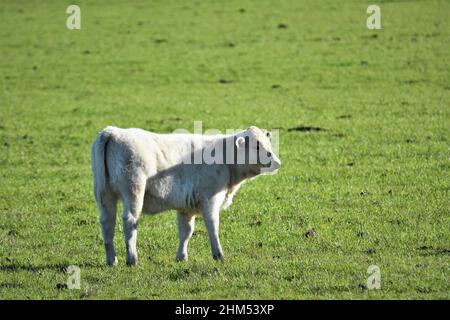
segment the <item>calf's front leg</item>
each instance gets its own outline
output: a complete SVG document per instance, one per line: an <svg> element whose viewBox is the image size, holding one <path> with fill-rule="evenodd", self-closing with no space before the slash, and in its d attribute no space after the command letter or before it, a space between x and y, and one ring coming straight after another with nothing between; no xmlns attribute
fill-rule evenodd
<svg viewBox="0 0 450 320"><path fill-rule="evenodd" d="M220 195L208 200L203 206L202 211L203 216L209 237L211 245L212 256L216 260L223 260L224 257L221 245L219 239L219 216L220 208L222 204L224 199L224 195Z"/></svg>

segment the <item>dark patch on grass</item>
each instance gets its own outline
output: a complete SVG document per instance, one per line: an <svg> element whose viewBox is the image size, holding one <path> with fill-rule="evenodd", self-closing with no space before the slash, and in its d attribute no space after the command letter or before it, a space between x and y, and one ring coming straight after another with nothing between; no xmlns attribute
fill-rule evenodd
<svg viewBox="0 0 450 320"><path fill-rule="evenodd" d="M348 292L350 288L346 286L332 285L328 285L326 286L321 286L323 287L317 286L312 286L308 288L311 291L316 293L317 294L327 293L334 292L338 293L339 292Z"/></svg>
<svg viewBox="0 0 450 320"><path fill-rule="evenodd" d="M365 60L363 60L359 63L363 66L365 66L369 65L369 62Z"/></svg>
<svg viewBox="0 0 450 320"><path fill-rule="evenodd" d="M13 237L15 237L19 235L19 232L17 230L13 229L8 232L8 236Z"/></svg>
<svg viewBox="0 0 450 320"><path fill-rule="evenodd" d="M433 291L430 287L417 287L416 290L417 292L422 293L429 293Z"/></svg>
<svg viewBox="0 0 450 320"><path fill-rule="evenodd" d="M247 11L243 8L242 8L240 9L239 10L240 13L244 13Z"/></svg>
<svg viewBox="0 0 450 320"><path fill-rule="evenodd" d="M369 255L372 255L376 253L376 250L374 248L371 248L367 249L363 252Z"/></svg>
<svg viewBox="0 0 450 320"><path fill-rule="evenodd" d="M376 39L378 38L378 34L375 33L369 36L362 36L362 38L367 39Z"/></svg>
<svg viewBox="0 0 450 320"><path fill-rule="evenodd" d="M207 234L205 231L201 230L194 230L193 236L206 236Z"/></svg>
<svg viewBox="0 0 450 320"><path fill-rule="evenodd" d="M228 39L225 39L224 42L225 46L230 47L234 47L235 45L235 44L232 40Z"/></svg>
<svg viewBox="0 0 450 320"><path fill-rule="evenodd" d="M188 291L192 294L196 294L201 292L202 290L199 288L193 288Z"/></svg>
<svg viewBox="0 0 450 320"><path fill-rule="evenodd" d="M160 44L168 42L168 40L163 38L156 38L158 39L154 39L153 42L157 44Z"/></svg>
<svg viewBox="0 0 450 320"><path fill-rule="evenodd" d="M284 29L288 28L288 25L285 23L279 23L277 27L280 29Z"/></svg>
<svg viewBox="0 0 450 320"><path fill-rule="evenodd" d="M66 195L64 191L60 190L59 189L56 193L56 194L60 200L63 200L64 199Z"/></svg>
<svg viewBox="0 0 450 320"><path fill-rule="evenodd" d="M402 83L410 85L415 84L422 82L422 80L412 79L408 79L410 80L406 80Z"/></svg>
<svg viewBox="0 0 450 320"><path fill-rule="evenodd" d="M337 119L348 119L352 118L352 115L348 114L344 114L346 115L340 115L335 118Z"/></svg>
<svg viewBox="0 0 450 320"><path fill-rule="evenodd" d="M162 119L160 120L160 124L163 124L167 122L181 122L182 120L182 118L178 117L168 117L170 118Z"/></svg>
<svg viewBox="0 0 450 320"><path fill-rule="evenodd" d="M338 133L333 133L332 136L336 138L344 138L346 135L342 133L336 132Z"/></svg>
<svg viewBox="0 0 450 320"><path fill-rule="evenodd" d="M249 290L254 288L253 284L249 281L245 281L245 283L241 283L237 285L237 288L240 289Z"/></svg>
<svg viewBox="0 0 450 320"><path fill-rule="evenodd" d="M161 297L161 294L157 292L153 292L149 293L149 296L153 298L156 298Z"/></svg>
<svg viewBox="0 0 450 320"><path fill-rule="evenodd" d="M271 87L272 89L276 89L281 88L281 86L277 84L273 84Z"/></svg>
<svg viewBox="0 0 450 320"><path fill-rule="evenodd" d="M191 272L189 269L184 269L180 270L177 270L169 274L169 279L172 281L177 281L185 279L190 276Z"/></svg>
<svg viewBox="0 0 450 320"><path fill-rule="evenodd" d="M428 256L443 255L450 254L450 249L446 248L438 247L436 248L432 246L426 245L416 248L416 250L421 251L420 255L423 256Z"/></svg>
<svg viewBox="0 0 450 320"><path fill-rule="evenodd" d="M298 127L294 127L288 128L288 132L294 131L303 132L311 132L326 131L326 129L318 127L310 126L296 126Z"/></svg>
<svg viewBox="0 0 450 320"><path fill-rule="evenodd" d="M59 290L63 290L68 289L67 284L63 284L60 283L56 284L55 289Z"/></svg>
<svg viewBox="0 0 450 320"><path fill-rule="evenodd" d="M219 79L219 83L222 84L231 84L235 82L233 80Z"/></svg>
<svg viewBox="0 0 450 320"><path fill-rule="evenodd" d="M74 221L74 224L77 226L91 225L95 225L97 222L92 220L82 219L78 219Z"/></svg>
<svg viewBox="0 0 450 320"><path fill-rule="evenodd" d="M431 38L440 36L440 33L436 32L434 32L430 34L428 33L424 36L427 38Z"/></svg>
<svg viewBox="0 0 450 320"><path fill-rule="evenodd" d="M91 54L91 51L89 50L85 50L82 52L84 55L88 55Z"/></svg>
<svg viewBox="0 0 450 320"><path fill-rule="evenodd" d="M294 275L288 275L284 277L285 280L289 282L291 282L295 280L296 280L297 277Z"/></svg>
<svg viewBox="0 0 450 320"><path fill-rule="evenodd" d="M363 238L364 238L368 237L368 233L364 231L359 231L357 234L358 237Z"/></svg>
<svg viewBox="0 0 450 320"><path fill-rule="evenodd" d="M102 283L104 280L104 278L98 276L92 275L87 275L83 277L87 280L88 283Z"/></svg>
<svg viewBox="0 0 450 320"><path fill-rule="evenodd" d="M318 237L318 235L317 231L313 228L304 233L304 236L307 238L314 238Z"/></svg>
<svg viewBox="0 0 450 320"><path fill-rule="evenodd" d="M10 282L3 282L5 283L0 283L0 288L13 289L20 289L25 287L24 285L20 283Z"/></svg>
<svg viewBox="0 0 450 320"><path fill-rule="evenodd" d="M405 224L404 221L403 221L399 219L392 219L394 220L390 220L389 223L397 225L401 225Z"/></svg>
<svg viewBox="0 0 450 320"><path fill-rule="evenodd" d="M251 221L250 226L257 226L255 227L260 226L261 226L262 222L259 220L253 222L252 223Z"/></svg>
<svg viewBox="0 0 450 320"><path fill-rule="evenodd" d="M82 209L76 206L71 205L71 206L66 207L66 213L71 214L76 213L80 211L82 211Z"/></svg>

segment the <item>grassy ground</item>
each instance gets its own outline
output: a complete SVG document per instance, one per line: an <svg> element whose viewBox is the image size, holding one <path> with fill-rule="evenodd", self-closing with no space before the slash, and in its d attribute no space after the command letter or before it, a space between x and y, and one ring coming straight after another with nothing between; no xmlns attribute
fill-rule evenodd
<svg viewBox="0 0 450 320"><path fill-rule="evenodd" d="M33 298L133 298L146 299L193 298L356 299L389 298L449 299L450 211L449 207L450 47L449 1L380 1L383 30L366 29L367 1L196 1L110 1L106 2L78 1L82 14L81 31L66 30L66 8L72 1L3 0L0 15L0 299ZM190 245L190 262L175 264L177 238L174 212L142 218L138 240L140 265L134 269L124 266L124 245L121 231L116 238L120 263L114 270L103 266L104 253L92 189L90 166L90 145L97 132L105 126L139 127L166 133L178 128L193 129L193 120L202 120L205 128L245 128L252 124L264 128L280 128L280 156L284 164L278 175L256 179L242 188L229 212L222 214L221 237L226 257L224 264L212 261L204 224L200 220ZM81 290L65 289L69 264L81 267ZM367 290L366 283L368 266L379 265L381 272L381 290ZM320 128L312 131L287 129L301 126Z"/></svg>

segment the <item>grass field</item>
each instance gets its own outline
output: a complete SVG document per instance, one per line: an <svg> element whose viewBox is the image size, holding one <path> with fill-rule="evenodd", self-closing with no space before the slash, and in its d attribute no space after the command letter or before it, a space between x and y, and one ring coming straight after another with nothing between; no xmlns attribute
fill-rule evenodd
<svg viewBox="0 0 450 320"><path fill-rule="evenodd" d="M450 1L377 1L382 13L382 30L366 29L368 1L171 1L75 1L81 8L81 30L66 29L66 8L72 1L2 0L0 14L0 299L208 299L275 299L449 299L450 205L449 198L450 176L449 146L450 128ZM259 178L243 186L230 209L221 215L221 238L226 258L224 264L212 260L204 224L200 220L190 245L190 262L176 264L177 232L174 212L143 217L139 226L138 249L140 257L139 267L125 267L123 233L115 233L120 265L113 269L104 266L104 252L92 188L89 147L97 132L109 124L169 133L178 128L193 130L193 120L203 120L203 128L234 129L256 125L262 128L280 128L280 157L284 164L277 175ZM77 264L81 270L81 290L66 289L66 267ZM367 290L367 267L377 264L381 272L381 290Z"/></svg>

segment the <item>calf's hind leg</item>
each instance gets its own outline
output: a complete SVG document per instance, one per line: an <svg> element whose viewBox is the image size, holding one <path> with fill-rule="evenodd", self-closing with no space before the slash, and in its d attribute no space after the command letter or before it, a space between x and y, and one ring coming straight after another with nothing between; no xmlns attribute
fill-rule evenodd
<svg viewBox="0 0 450 320"><path fill-rule="evenodd" d="M102 232L106 254L106 264L110 266L117 264L116 253L114 247L114 235L116 222L117 210L117 197L113 194L108 192L104 194L103 193L102 198L99 202L100 220Z"/></svg>
<svg viewBox="0 0 450 320"><path fill-rule="evenodd" d="M122 217L123 221L124 236L125 240L126 250L126 261L127 265L136 265L138 260L137 249L136 245L137 243L137 228L138 220L142 210L145 192L145 180L138 183L135 182L129 190L123 197L124 209Z"/></svg>
<svg viewBox="0 0 450 320"><path fill-rule="evenodd" d="M186 261L188 258L187 248L189 240L193 234L195 223L195 215L181 212L177 212L177 220L179 239L179 245L176 260L179 261Z"/></svg>

